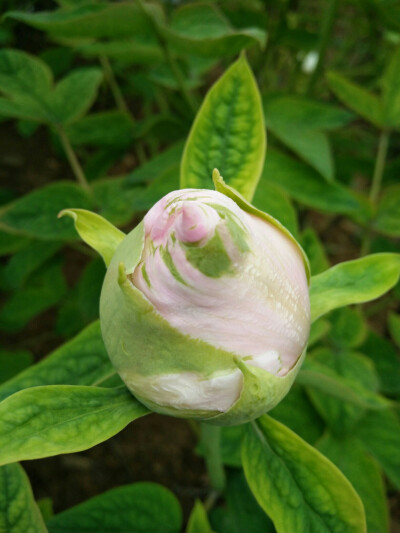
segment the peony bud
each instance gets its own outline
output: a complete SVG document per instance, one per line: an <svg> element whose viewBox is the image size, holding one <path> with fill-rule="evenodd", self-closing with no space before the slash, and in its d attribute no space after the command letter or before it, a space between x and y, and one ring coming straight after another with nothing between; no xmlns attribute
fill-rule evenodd
<svg viewBox="0 0 400 533"><path fill-rule="evenodd" d="M288 391L296 375L307 344L310 322L307 261L300 247L291 235L273 218L257 210L216 177L218 191L186 189L170 193L153 206L140 224L119 245L109 267L102 292L100 313L103 336L111 359L124 382L134 395L153 410L175 416L199 418L220 424L233 424L247 421L274 407Z"/></svg>

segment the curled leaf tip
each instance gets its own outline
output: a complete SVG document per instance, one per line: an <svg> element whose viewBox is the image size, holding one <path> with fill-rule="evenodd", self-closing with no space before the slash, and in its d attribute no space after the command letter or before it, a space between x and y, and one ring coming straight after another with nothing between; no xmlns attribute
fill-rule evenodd
<svg viewBox="0 0 400 533"><path fill-rule="evenodd" d="M63 210L62 210L58 213L57 218L61 218L65 216L68 216L74 220L78 219L77 218L77 216L75 212L71 209L65 209Z"/></svg>

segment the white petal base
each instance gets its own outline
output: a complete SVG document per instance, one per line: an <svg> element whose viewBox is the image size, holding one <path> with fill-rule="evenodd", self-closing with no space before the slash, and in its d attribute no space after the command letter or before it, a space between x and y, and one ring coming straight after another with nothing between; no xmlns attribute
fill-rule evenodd
<svg viewBox="0 0 400 533"><path fill-rule="evenodd" d="M209 379L202 379L194 373L188 372L145 377L137 375L121 375L122 379L131 390L143 399L150 398L152 402L165 406L172 407L178 409L203 410L226 412L238 399L242 390L243 378L242 372L238 369L228 374L215 375Z"/></svg>

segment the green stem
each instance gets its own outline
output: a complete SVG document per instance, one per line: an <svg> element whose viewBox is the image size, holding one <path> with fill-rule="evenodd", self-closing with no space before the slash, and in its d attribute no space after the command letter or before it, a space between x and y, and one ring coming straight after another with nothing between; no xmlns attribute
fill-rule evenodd
<svg viewBox="0 0 400 533"><path fill-rule="evenodd" d="M179 66L177 62L171 53L168 44L161 37L160 44L162 49L166 60L177 82L180 91L183 97L194 114L197 112L197 107L195 102L191 94L187 88L183 75Z"/></svg>
<svg viewBox="0 0 400 533"><path fill-rule="evenodd" d="M386 130L382 130L380 134L377 153L369 198L373 207L375 210L380 191L385 167L390 137L390 131ZM369 251L371 243L371 228L369 224L365 232L361 247L361 256L366 255Z"/></svg>
<svg viewBox="0 0 400 533"><path fill-rule="evenodd" d="M178 64L171 53L167 42L159 28L158 24L148 12L145 5L142 0L138 0L138 4L144 14L148 19L152 26L160 46L164 54L165 59L171 70L177 82L180 91L183 97L195 115L197 111L197 106L186 86L184 77Z"/></svg>
<svg viewBox="0 0 400 533"><path fill-rule="evenodd" d="M77 180L80 185L86 192L90 193L91 190L82 168L68 138L63 127L59 126L57 129L62 145L69 163Z"/></svg>
<svg viewBox="0 0 400 533"><path fill-rule="evenodd" d="M329 4L326 10L322 23L321 31L317 50L318 54L318 59L316 67L309 80L307 88L307 95L311 95L314 89L316 83L320 75L324 61L329 42L331 38L332 30L338 6L338 0L330 0Z"/></svg>
<svg viewBox="0 0 400 533"><path fill-rule="evenodd" d="M375 205L379 195L386 162L390 136L390 132L386 130L383 130L380 135L376 160L370 193L369 197L372 203Z"/></svg>
<svg viewBox="0 0 400 533"><path fill-rule="evenodd" d="M201 441L211 485L215 491L222 492L225 487L225 474L224 467L222 462L220 446L221 436L221 427L210 425L201 421L200 425L201 431Z"/></svg>
<svg viewBox="0 0 400 533"><path fill-rule="evenodd" d="M116 103L118 109L123 113L129 114L133 118L131 114L121 91L108 58L105 56L100 56L99 59L102 66L104 72L105 78L110 88Z"/></svg>

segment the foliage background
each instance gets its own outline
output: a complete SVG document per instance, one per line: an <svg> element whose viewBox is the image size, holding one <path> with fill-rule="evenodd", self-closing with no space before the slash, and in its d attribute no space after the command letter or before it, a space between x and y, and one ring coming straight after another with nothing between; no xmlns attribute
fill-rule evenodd
<svg viewBox="0 0 400 533"><path fill-rule="evenodd" d="M245 47L262 95L269 142L266 163L254 203L283 222L302 243L309 256L314 275L339 262L360 257L368 252L399 251L400 221L399 149L400 103L400 8L391 0L291 1L222 1L205 4L186 2L190 14L182 18L181 3L157 3L153 13L163 10L168 18L158 26L142 17L136 3L133 19L109 15L97 24L78 16L69 27L37 18L36 12L79 10L85 2L69 0L31 2L6 0L0 8L6 16L0 26L0 204L0 286L2 291L0 373L3 382L64 343L97 318L99 293L104 273L103 263L78 241L69 220L56 221L57 212L68 206L93 208L123 229L131 229L158 198L179 186L179 165L184 141L205 93ZM114 486L139 481L156 481L177 494L187 518L196 498L204 498L208 493L207 478L201 457L192 453L196 438L185 422L153 416L139 420L110 440L86 452L24 463L42 510L52 502L56 514ZM271 413L338 464L355 486L367 507L370 531L388 531L387 504L391 514L391 532L399 531L399 497L400 429L396 411L377 412L338 401L300 379L286 400ZM336 311L317 322L313 332L309 363L320 364L355 385L396 400L400 392L399 343L399 285L390 294L366 306ZM241 506L236 499L245 489L238 470L237 435L227 430L223 444L225 462L232 467L226 506L215 506L211 522L219 532L254 519L254 532L265 526L252 498ZM7 48L27 52L35 63L14 67L11 74L21 82L11 86ZM50 70L56 82L67 79L56 94L46 79ZM43 95L51 110L41 104Z"/></svg>

